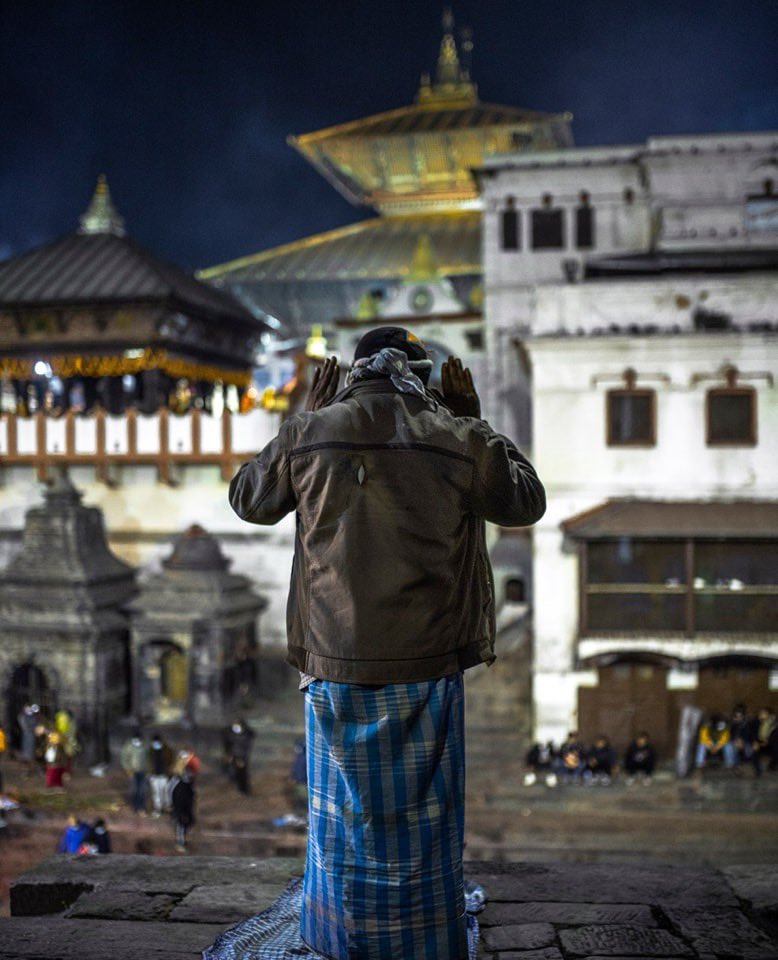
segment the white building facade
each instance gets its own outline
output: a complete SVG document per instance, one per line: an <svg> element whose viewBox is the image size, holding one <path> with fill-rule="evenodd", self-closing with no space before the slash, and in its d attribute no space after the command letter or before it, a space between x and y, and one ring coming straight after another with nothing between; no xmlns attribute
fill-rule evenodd
<svg viewBox="0 0 778 960"><path fill-rule="evenodd" d="M603 732L619 745L646 727L663 749L672 750L681 707L688 705L727 713L739 701L754 709L778 699L778 369L778 133L653 138L642 146L581 148L495 158L479 171L484 203L484 271L487 348L491 370L485 413L497 426L528 448L548 491L549 511L534 531L534 728L537 739L561 741L574 728L590 739Z"/></svg>

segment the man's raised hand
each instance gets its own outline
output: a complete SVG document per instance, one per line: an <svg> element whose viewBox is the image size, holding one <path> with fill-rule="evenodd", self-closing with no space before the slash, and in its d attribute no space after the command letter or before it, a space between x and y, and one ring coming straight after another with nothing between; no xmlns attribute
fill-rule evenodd
<svg viewBox="0 0 778 960"><path fill-rule="evenodd" d="M306 400L305 411L315 411L328 403L336 395L339 379L339 365L335 356L328 357L322 366L315 369L310 389Z"/></svg>
<svg viewBox="0 0 778 960"><path fill-rule="evenodd" d="M480 418L481 412L479 398L474 386L472 376L469 368L463 368L462 361L450 355L448 360L443 363L441 373L441 383L444 400L446 404L455 416Z"/></svg>

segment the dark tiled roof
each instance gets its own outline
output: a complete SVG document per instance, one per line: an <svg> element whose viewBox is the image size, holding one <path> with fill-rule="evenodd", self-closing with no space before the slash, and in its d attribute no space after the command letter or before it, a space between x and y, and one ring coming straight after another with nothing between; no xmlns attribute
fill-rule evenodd
<svg viewBox="0 0 778 960"><path fill-rule="evenodd" d="M565 533L577 539L594 539L627 536L669 539L682 539L687 537L765 539L778 538L778 501L735 500L714 502L708 501L658 501L635 499L613 499L565 521L561 525Z"/></svg>
<svg viewBox="0 0 778 960"><path fill-rule="evenodd" d="M141 301L175 301L208 315L227 318L257 327L261 323L230 295L201 282L178 267L159 259L129 238L108 233L92 234L74 233L0 263L0 308L97 303L111 303Z"/></svg>
<svg viewBox="0 0 778 960"><path fill-rule="evenodd" d="M481 274L480 215L479 211L453 212L372 218L201 271L197 276L210 280L224 279L227 283L286 281L402 278L408 273L419 238L425 235L429 238L440 272L447 276Z"/></svg>

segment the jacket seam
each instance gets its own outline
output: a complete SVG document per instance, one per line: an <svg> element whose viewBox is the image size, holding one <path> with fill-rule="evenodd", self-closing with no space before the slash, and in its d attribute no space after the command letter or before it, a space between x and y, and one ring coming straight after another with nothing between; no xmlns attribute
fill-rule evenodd
<svg viewBox="0 0 778 960"><path fill-rule="evenodd" d="M324 449L373 450L394 450L428 452L450 457L474 465L474 459L464 454L429 444L409 442L389 442L381 444L362 443L339 441L324 441L295 448L289 452L288 457L304 456L309 453Z"/></svg>

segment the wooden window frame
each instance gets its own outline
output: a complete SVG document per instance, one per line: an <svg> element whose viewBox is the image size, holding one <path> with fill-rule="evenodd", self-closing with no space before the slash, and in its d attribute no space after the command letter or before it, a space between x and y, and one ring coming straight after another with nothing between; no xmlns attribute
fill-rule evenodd
<svg viewBox="0 0 778 960"><path fill-rule="evenodd" d="M695 548L709 539L704 537L672 538L684 540L684 582L673 586L656 583L593 583L588 579L590 544L605 542L613 538L581 542L578 549L579 562L578 581L579 585L578 610L579 619L578 630L579 638L600 637L638 637L648 634L676 638L695 639L699 636L713 635L730 638L738 634L734 631L697 630L695 600L703 594L718 595L722 590L721 586L709 584L702 587L695 587ZM684 628L664 630L651 629L637 630L624 627L607 630L589 628L589 597L593 594L617 594L629 594L642 593L660 595L683 595L685 603ZM757 584L746 588L747 593L754 595L773 595L778 593L778 586L769 584ZM634 537L635 541L660 543L667 538ZM757 631L757 636L769 635L771 630ZM724 540L740 541L743 537L731 537ZM755 631L745 631L746 636L752 636Z"/></svg>
<svg viewBox="0 0 778 960"><path fill-rule="evenodd" d="M591 205L587 199L579 205L575 210L575 235L576 249L583 250L592 250L596 248L596 219L595 210ZM590 218L590 232L589 243L582 243L581 238L581 215L584 211L588 211Z"/></svg>
<svg viewBox="0 0 778 960"><path fill-rule="evenodd" d="M617 448L641 448L648 449L656 446L657 426L657 391L652 388L621 387L607 390L605 394L605 410L606 446ZM614 438L611 429L611 418L609 412L610 399L615 396L650 396L650 432L649 439L645 439L624 441Z"/></svg>
<svg viewBox="0 0 778 960"><path fill-rule="evenodd" d="M530 210L529 227L529 246L532 251L554 251L567 249L567 239L568 227L565 207L553 207L546 204L546 196L550 199L550 195L546 195L544 198L542 207ZM536 244L535 225L537 216L546 216L550 214L558 215L561 229L561 239L559 244L541 245Z"/></svg>
<svg viewBox="0 0 778 960"><path fill-rule="evenodd" d="M705 428L706 446L716 448L751 447L757 446L758 439L757 424L757 400L756 389L752 386L744 385L736 386L712 387L705 392ZM749 438L734 440L715 440L711 438L711 418L710 397L723 395L749 396L751 403L749 425Z"/></svg>
<svg viewBox="0 0 778 960"><path fill-rule="evenodd" d="M510 197L504 208L499 212L500 222L500 231L499 235L500 245L500 251L508 253L520 252L522 249L522 222L521 211L516 208L513 200ZM515 245L508 245L506 242L506 216L510 214L515 218Z"/></svg>

